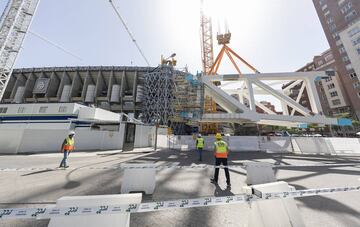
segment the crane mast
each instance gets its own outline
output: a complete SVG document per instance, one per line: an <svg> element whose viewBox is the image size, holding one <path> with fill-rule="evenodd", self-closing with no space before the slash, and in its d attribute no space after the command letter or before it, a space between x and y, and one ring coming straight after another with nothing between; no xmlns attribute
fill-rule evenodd
<svg viewBox="0 0 360 227"><path fill-rule="evenodd" d="M200 20L201 38L201 43L202 59L203 71L206 75L209 72L214 63L213 43L212 28L212 22L211 17L206 15L204 11L203 2L205 0L201 0L201 7L200 16L201 16Z"/></svg>
<svg viewBox="0 0 360 227"><path fill-rule="evenodd" d="M204 8L204 0L201 0L200 13L200 17L201 43L202 59L203 73L208 76L214 63L213 41L212 30L212 21L210 16L206 15ZM218 127L217 123L207 123L205 122L200 124L200 132L207 134L214 134L218 132ZM217 110L216 104L210 96L206 96L204 100L203 112L208 113L215 113Z"/></svg>
<svg viewBox="0 0 360 227"><path fill-rule="evenodd" d="M10 79L12 71L21 48L25 37L31 24L34 15L38 6L39 0L9 0L4 12L0 19L0 101L2 100L6 87Z"/></svg>

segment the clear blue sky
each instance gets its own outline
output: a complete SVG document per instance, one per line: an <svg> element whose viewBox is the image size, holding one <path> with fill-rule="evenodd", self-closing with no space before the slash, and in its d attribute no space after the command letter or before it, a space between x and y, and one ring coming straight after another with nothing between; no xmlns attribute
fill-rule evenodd
<svg viewBox="0 0 360 227"><path fill-rule="evenodd" d="M310 61L314 55L319 54L327 49L328 45L311 0L227 0L217 1L213 0L209 5L209 11L214 17L214 34L217 30L216 22L226 17L232 34L231 47L255 66L262 72L275 72L294 71ZM83 58L83 62L78 60L30 34L26 38L23 49L15 67L69 66L80 65L136 65L141 66L145 64L116 16L107 0L41 0L36 16L30 29L65 47ZM135 36L139 44L152 65L158 65L161 54L169 55L173 52L177 53L178 67L188 66L193 73L201 69L199 19L199 0L114 0ZM233 68L226 62L220 71L226 73L234 72ZM6 0L1 0L0 5L0 10L3 10ZM220 50L215 41L215 54Z"/></svg>

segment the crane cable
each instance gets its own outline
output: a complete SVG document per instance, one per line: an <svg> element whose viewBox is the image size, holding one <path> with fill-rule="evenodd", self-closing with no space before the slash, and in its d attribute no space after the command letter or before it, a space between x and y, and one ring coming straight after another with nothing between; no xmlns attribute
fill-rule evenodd
<svg viewBox="0 0 360 227"><path fill-rule="evenodd" d="M82 61L83 59L79 56L66 49L60 45L52 41L36 32L29 30L29 33L44 41L60 50L64 52L65 53L66 53L79 60Z"/></svg>
<svg viewBox="0 0 360 227"><path fill-rule="evenodd" d="M135 38L129 29L127 25L122 17L120 13L114 4L112 0L109 0L109 1L116 13L121 22L125 28L132 41L135 45L143 58L147 64L149 67L150 65L150 64L137 42Z"/></svg>

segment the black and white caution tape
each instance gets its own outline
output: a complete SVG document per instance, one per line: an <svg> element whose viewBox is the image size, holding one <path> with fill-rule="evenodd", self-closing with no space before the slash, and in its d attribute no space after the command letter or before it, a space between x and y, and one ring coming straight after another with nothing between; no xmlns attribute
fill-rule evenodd
<svg viewBox="0 0 360 227"><path fill-rule="evenodd" d="M143 165L145 166L138 165L140 166L119 166L97 167L83 167L67 168L67 170L105 170L128 169L155 169L159 170L168 169L204 169L211 168L209 169L218 168L222 169L227 167L224 166L204 165L196 165L186 166L172 165L150 166ZM360 163L346 163L336 164L330 163L332 164L312 164L290 165L273 165L272 168L290 168L311 167L333 167L356 166L360 166ZM51 171L60 170L64 168L37 168L0 168L0 172L13 172L17 171L21 172L34 171ZM246 162L238 165L229 165L228 168L231 169L242 169L246 168Z"/></svg>
<svg viewBox="0 0 360 227"><path fill-rule="evenodd" d="M232 196L218 197L208 197L192 199L186 199L135 204L117 205L107 205L88 207L63 207L59 208L54 206L50 207L34 208L16 208L0 209L0 220L11 219L24 219L28 218L33 219L47 219L57 217L64 217L84 215L103 215L125 213L137 213L157 211L181 208L206 207L220 205L235 204L248 203L267 200L277 199L294 198L323 195L342 192L349 192L360 191L360 186L354 186L352 187L347 187L325 188L300 190L274 193L264 193L254 190L254 194L240 194Z"/></svg>

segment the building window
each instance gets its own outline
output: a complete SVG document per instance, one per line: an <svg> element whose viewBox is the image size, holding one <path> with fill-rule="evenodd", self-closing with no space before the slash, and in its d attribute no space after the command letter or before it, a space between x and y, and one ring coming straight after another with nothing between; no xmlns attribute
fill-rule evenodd
<svg viewBox="0 0 360 227"><path fill-rule="evenodd" d="M353 68L351 64L348 64L345 66L348 71L352 70Z"/></svg>
<svg viewBox="0 0 360 227"><path fill-rule="evenodd" d="M332 104L335 105L340 105L341 103L340 99L334 99L336 100L332 100Z"/></svg>
<svg viewBox="0 0 360 227"><path fill-rule="evenodd" d="M342 58L343 62L348 62L349 61L349 57L347 56L345 56Z"/></svg>
<svg viewBox="0 0 360 227"><path fill-rule="evenodd" d="M328 89L332 89L336 87L335 86L334 83L332 83L328 85Z"/></svg>
<svg viewBox="0 0 360 227"><path fill-rule="evenodd" d="M25 107L19 107L17 113L24 113L25 111Z"/></svg>
<svg viewBox="0 0 360 227"><path fill-rule="evenodd" d="M328 62L332 60L333 60L333 56L334 55L330 54L326 56L325 57L325 61Z"/></svg>
<svg viewBox="0 0 360 227"><path fill-rule="evenodd" d="M320 66L324 64L324 62L325 61L321 60L319 61L318 62L319 67Z"/></svg>
<svg viewBox="0 0 360 227"><path fill-rule="evenodd" d="M358 27L356 27L352 29L348 32L348 34L350 38L359 33L360 32L360 28Z"/></svg>
<svg viewBox="0 0 360 227"><path fill-rule="evenodd" d="M339 96L338 95L337 91L333 91L335 92L330 92L330 96L333 97Z"/></svg>
<svg viewBox="0 0 360 227"><path fill-rule="evenodd" d="M341 54L346 53L346 51L344 47L340 47L339 50L340 55Z"/></svg>
<svg viewBox="0 0 360 227"><path fill-rule="evenodd" d="M59 112L63 113L67 111L67 106L60 106L58 112Z"/></svg>
<svg viewBox="0 0 360 227"><path fill-rule="evenodd" d="M356 79L357 75L356 73L353 73L349 74L350 78L354 79L355 77Z"/></svg>
<svg viewBox="0 0 360 227"><path fill-rule="evenodd" d="M336 45L338 46L342 45L342 41L341 40L337 40L339 41L336 41Z"/></svg>
<svg viewBox="0 0 360 227"><path fill-rule="evenodd" d="M326 20L327 24L330 24L334 22L333 18L331 17L330 17Z"/></svg>
<svg viewBox="0 0 360 227"><path fill-rule="evenodd" d="M337 32L333 33L332 35L335 40L339 40L340 38L339 33Z"/></svg>
<svg viewBox="0 0 360 227"><path fill-rule="evenodd" d="M7 113L8 108L6 107L0 107L0 113Z"/></svg>
<svg viewBox="0 0 360 227"><path fill-rule="evenodd" d="M355 89L360 87L360 82L357 82L353 84L353 86Z"/></svg>
<svg viewBox="0 0 360 227"><path fill-rule="evenodd" d="M358 96L360 99L360 92L358 92Z"/></svg>
<svg viewBox="0 0 360 227"><path fill-rule="evenodd" d="M352 9L352 2L348 2L348 3L344 5L341 9L342 14L344 14L348 12Z"/></svg>
<svg viewBox="0 0 360 227"><path fill-rule="evenodd" d="M329 14L330 16L330 11L328 9L324 14L324 15L326 18Z"/></svg>
<svg viewBox="0 0 360 227"><path fill-rule="evenodd" d="M328 82L332 80L332 77L329 77L325 79L325 82Z"/></svg>
<svg viewBox="0 0 360 227"><path fill-rule="evenodd" d="M330 32L334 32L336 30L336 26L333 22L332 24L329 24L329 28Z"/></svg>
<svg viewBox="0 0 360 227"><path fill-rule="evenodd" d="M46 112L48 108L47 106L42 106L41 108L40 106L39 113L46 113Z"/></svg>
<svg viewBox="0 0 360 227"><path fill-rule="evenodd" d="M356 17L357 14L355 10L352 10L351 12L346 15L345 14L345 19L348 23L349 22Z"/></svg>
<svg viewBox="0 0 360 227"><path fill-rule="evenodd" d="M346 1L344 0L338 0L338 5L341 6L341 4L342 4Z"/></svg>
<svg viewBox="0 0 360 227"><path fill-rule="evenodd" d="M326 4L322 6L322 10L324 11L327 7L327 4Z"/></svg>
<svg viewBox="0 0 360 227"><path fill-rule="evenodd" d="M353 42L353 46L355 46L359 44L360 42L360 36L351 41Z"/></svg>

